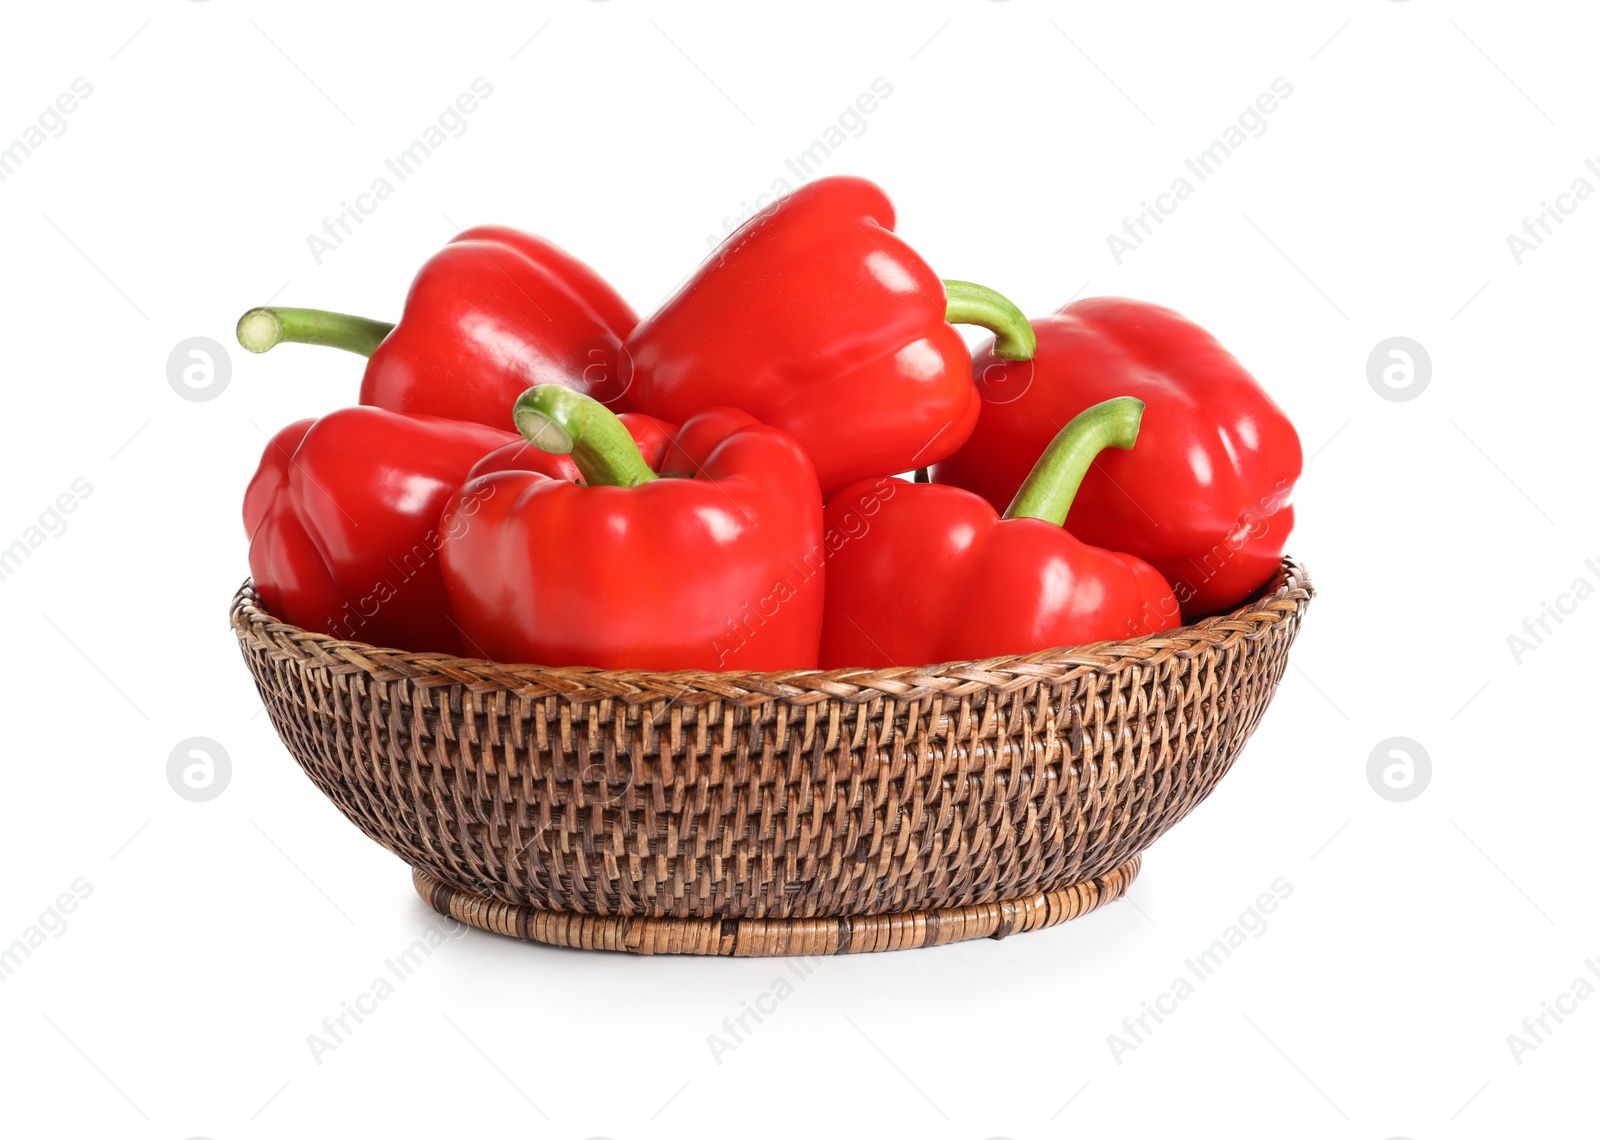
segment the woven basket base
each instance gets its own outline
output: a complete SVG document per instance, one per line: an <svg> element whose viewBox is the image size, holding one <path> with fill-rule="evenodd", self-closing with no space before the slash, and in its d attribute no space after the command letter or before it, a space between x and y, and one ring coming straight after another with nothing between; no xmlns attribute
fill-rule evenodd
<svg viewBox="0 0 1600 1140"><path fill-rule="evenodd" d="M919 948L985 937L998 939L1059 924L1089 912L1124 895L1141 868L1138 856L1102 876L1046 893L1016 900L921 912L815 918L739 919L688 919L600 916L548 911L488 898L446 885L420 869L413 869L414 887L435 911L482 930L545 944L576 949L727 956L809 956Z"/></svg>

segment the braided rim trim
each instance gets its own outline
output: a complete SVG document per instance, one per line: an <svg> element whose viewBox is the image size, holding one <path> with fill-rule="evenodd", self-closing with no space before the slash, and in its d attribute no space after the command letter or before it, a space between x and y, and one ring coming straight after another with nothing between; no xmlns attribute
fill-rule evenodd
<svg viewBox="0 0 1600 1140"><path fill-rule="evenodd" d="M953 908L900 913L802 918L644 918L568 913L512 904L459 889L415 868L412 882L419 895L437 912L481 930L553 946L591 950L746 957L775 956L794 957L920 948L979 938L1002 939L1010 935L1049 927L1081 916L1123 896L1140 871L1141 857L1137 856L1103 875L1027 898Z"/></svg>
<svg viewBox="0 0 1600 1140"><path fill-rule="evenodd" d="M832 700L858 704L884 698L959 697L978 692L1010 692L1041 681L1061 683L1089 673L1116 672L1129 666L1157 666L1169 660L1234 649L1242 641L1258 641L1301 619L1315 592L1305 566L1288 556L1259 596L1230 613L1205 618L1193 624L1144 637L972 661L907 667L749 672L610 670L584 666L554 667L506 664L434 653L418 653L334 638L282 622L262 609L250 579L245 581L231 601L230 623L243 648L334 674L364 673L376 681L405 680L424 688L460 685L473 692L507 691L532 700L556 695L578 704L617 699L632 705L666 701L692 707L722 700L748 705L776 700L801 707Z"/></svg>

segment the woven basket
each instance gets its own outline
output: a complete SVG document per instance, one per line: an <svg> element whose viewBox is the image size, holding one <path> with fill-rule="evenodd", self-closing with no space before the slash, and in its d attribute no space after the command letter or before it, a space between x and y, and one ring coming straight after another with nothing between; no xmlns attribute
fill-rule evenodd
<svg viewBox="0 0 1600 1140"><path fill-rule="evenodd" d="M233 600L230 621L279 735L311 779L359 828L414 867L415 886L435 909L486 930L569 947L724 955L810 955L931 945L1052 926L1120 896L1138 872L1140 852L1205 798L1231 765L1273 695L1313 590L1303 567L1289 559L1259 597L1236 611L1156 636L1032 654L922 667L762 673L646 672L515 666L345 642L285 624L262 611L248 581Z"/></svg>

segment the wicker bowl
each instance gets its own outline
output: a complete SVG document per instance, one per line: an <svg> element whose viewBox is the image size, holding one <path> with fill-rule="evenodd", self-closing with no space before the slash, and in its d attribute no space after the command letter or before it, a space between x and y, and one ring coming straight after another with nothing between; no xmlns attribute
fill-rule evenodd
<svg viewBox="0 0 1600 1140"><path fill-rule="evenodd" d="M413 866L416 889L439 911L486 930L551 944L594 949L729 955L809 955L922 946L1036 929L1070 919L1122 895L1138 871L1141 852L1208 795L1233 762L1272 697L1313 590L1304 568L1288 558L1260 596L1233 612L1155 636L1024 655L912 668L755 673L645 672L515 666L345 642L282 623L262 610L248 581L232 601L231 625L280 737L314 783L366 834Z"/></svg>

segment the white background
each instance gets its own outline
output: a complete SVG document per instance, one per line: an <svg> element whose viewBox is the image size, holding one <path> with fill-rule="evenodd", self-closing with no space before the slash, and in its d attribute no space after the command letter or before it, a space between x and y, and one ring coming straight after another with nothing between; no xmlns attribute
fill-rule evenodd
<svg viewBox="0 0 1600 1140"><path fill-rule="evenodd" d="M1595 883L1594 661L1600 602L1588 599L1518 662L1506 639L1582 576L1600 586L1593 504L1597 202L1586 201L1519 266L1505 240L1600 157L1589 6L1357 2L1184 4L951 3L380 5L147 3L26 6L9 13L0 79L0 143L19 136L79 76L94 92L0 187L0 302L7 317L0 547L20 537L80 477L93 492L0 588L6 642L0 945L20 936L78 878L93 892L0 988L0 1125L6 1134L213 1138L462 1132L563 1137L910 1134L965 1138L1125 1134L1405 1138L1589 1134L1600 1000L1587 1000L1519 1064L1506 1040L1600 959ZM229 344L238 313L267 299L395 318L414 268L461 227L493 220L536 230L590 261L645 312L694 267L715 235L880 76L894 91L822 168L876 178L896 200L902 231L943 275L986 282L1040 315L1081 294L1122 293L1171 305L1210 328L1254 371L1299 426L1308 458L1292 546L1320 590L1272 710L1215 797L1151 850L1129 900L1045 933L930 950L825 961L737 1050L714 1061L706 1037L771 986L783 963L562 953L475 932L449 942L320 1065L306 1040L437 918L412 892L406 867L360 835L309 784L272 732L224 618L247 564L237 505L268 431L354 398L358 360L295 347L258 359L231 347L232 381L211 401L182 400L167 383L168 353L194 335ZM1143 246L1117 264L1105 241L1280 76L1294 94ZM494 91L451 140L318 265L305 241L480 76ZM1107 1041L1279 877L1294 889L1267 925L1120 1064ZM214 738L232 758L232 782L210 803L187 803L167 785L168 753L191 736ZM1409 803L1388 802L1367 781L1368 754L1392 736L1412 738L1432 757L1432 781ZM1415 400L1383 400L1367 381L1368 353L1394 335L1425 346L1433 379Z"/></svg>

